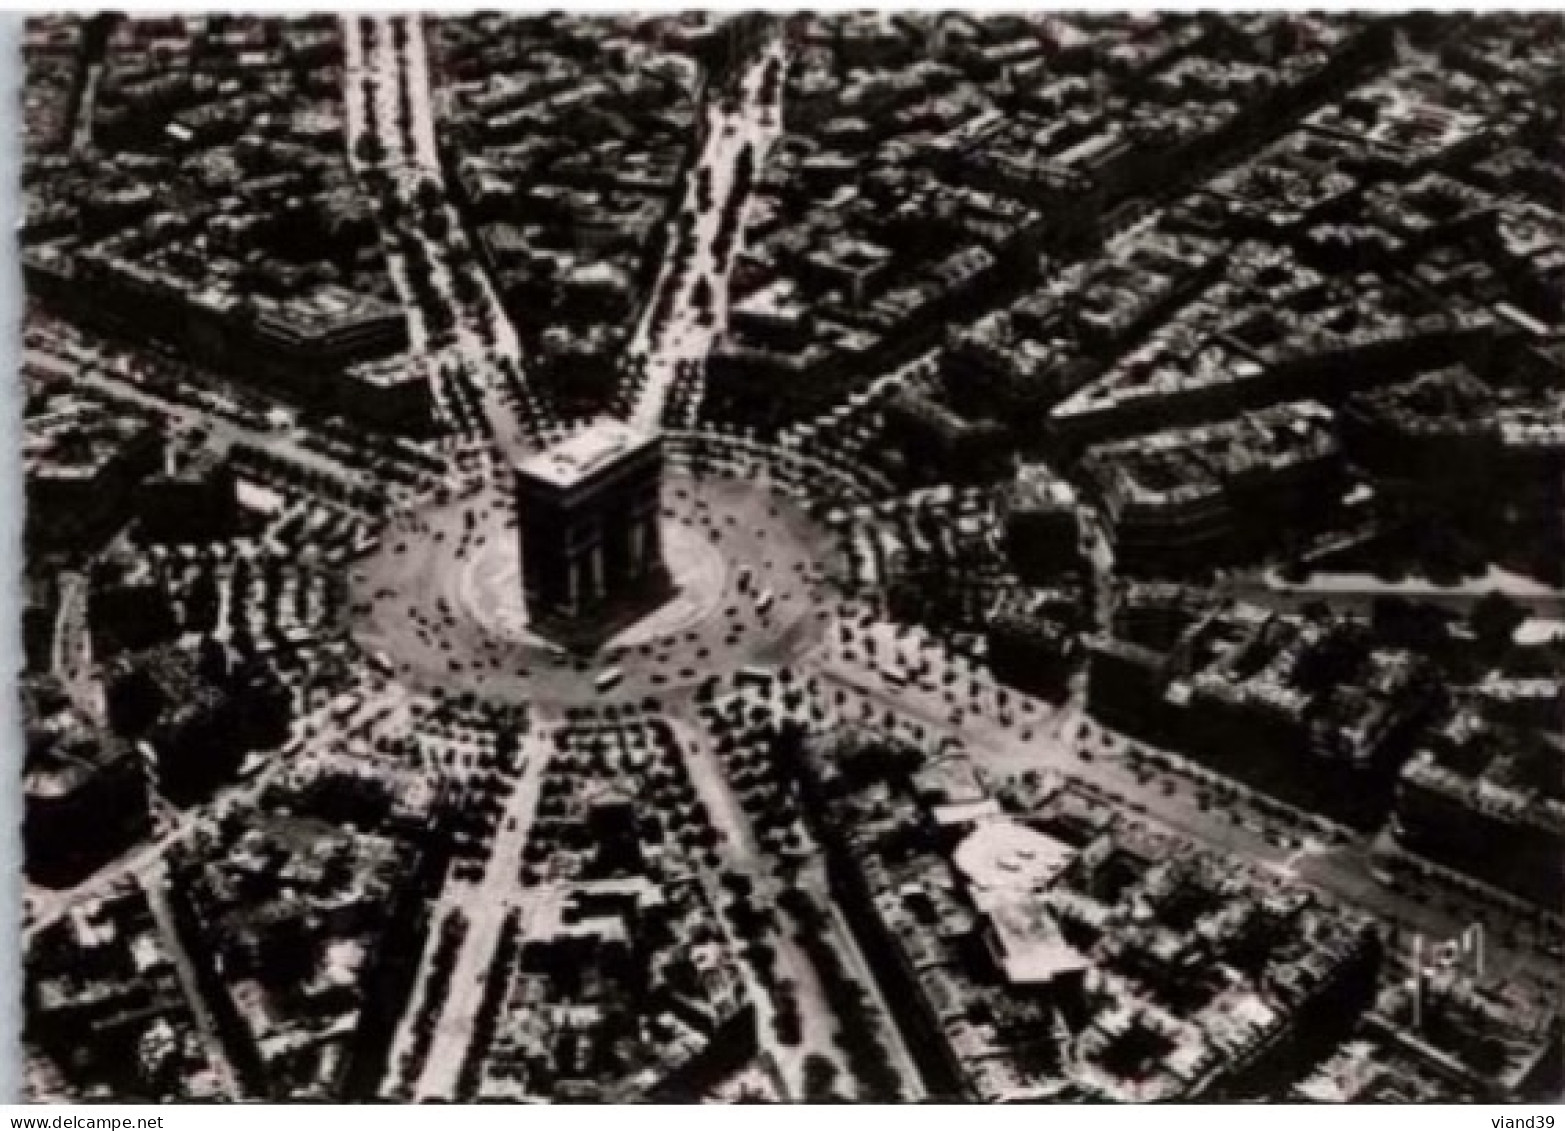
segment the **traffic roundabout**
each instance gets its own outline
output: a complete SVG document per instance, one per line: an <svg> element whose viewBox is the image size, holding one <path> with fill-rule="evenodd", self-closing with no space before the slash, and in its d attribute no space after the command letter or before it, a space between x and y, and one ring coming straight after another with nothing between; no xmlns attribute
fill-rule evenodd
<svg viewBox="0 0 1565 1131"><path fill-rule="evenodd" d="M660 534L674 590L667 600L590 647L569 647L538 632L531 622L521 583L521 548L513 502L500 483L487 482L459 495L437 495L391 517L374 548L351 572L353 632L362 649L413 689L449 696L470 693L486 700L564 707L663 700L689 694L705 678L749 665L783 663L815 642L824 620L834 548L830 537L797 507L753 480L696 475L682 469L670 471L662 484Z"/></svg>

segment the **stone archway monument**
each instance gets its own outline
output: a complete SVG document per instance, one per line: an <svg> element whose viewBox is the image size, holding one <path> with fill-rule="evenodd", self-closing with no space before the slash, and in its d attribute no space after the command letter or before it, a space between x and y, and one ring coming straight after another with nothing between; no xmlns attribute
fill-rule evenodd
<svg viewBox="0 0 1565 1131"><path fill-rule="evenodd" d="M664 558L659 525L663 460L660 436L606 417L548 449L513 463L523 590L530 622L540 633L575 647L594 647L619 628L644 615L671 597L675 589Z"/></svg>

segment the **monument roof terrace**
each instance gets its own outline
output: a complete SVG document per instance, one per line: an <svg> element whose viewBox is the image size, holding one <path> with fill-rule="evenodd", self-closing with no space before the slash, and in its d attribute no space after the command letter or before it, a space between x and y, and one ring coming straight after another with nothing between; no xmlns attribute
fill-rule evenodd
<svg viewBox="0 0 1565 1131"><path fill-rule="evenodd" d="M616 419L603 419L545 451L529 455L516 463L516 471L522 476L557 490L570 490L590 480L611 466L654 445L657 437Z"/></svg>

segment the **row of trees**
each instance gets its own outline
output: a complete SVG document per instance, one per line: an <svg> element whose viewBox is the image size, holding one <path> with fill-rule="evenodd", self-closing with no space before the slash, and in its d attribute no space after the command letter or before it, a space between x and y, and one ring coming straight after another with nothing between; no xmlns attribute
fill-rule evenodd
<svg viewBox="0 0 1565 1131"><path fill-rule="evenodd" d="M499 942L487 974L482 1000L474 1020L471 1036L459 1071L455 1090L457 1099L462 1102L473 1102L482 1083L484 1065L498 1028L508 995L513 967L520 955L522 936L519 912L513 910L508 913L501 929Z"/></svg>
<svg viewBox="0 0 1565 1131"><path fill-rule="evenodd" d="M741 149L735 165L734 180L727 198L723 203L713 247L713 257L718 264L726 263L732 255L739 232L741 215L754 187L755 169L755 156L753 144L746 142Z"/></svg>
<svg viewBox="0 0 1565 1131"><path fill-rule="evenodd" d="M714 732L714 749L723 762L726 774L763 846L781 857L784 869L791 868L814 847L805 829L789 771L776 758L776 730L770 719L757 726L748 726L743 718L743 700L735 698L721 707L703 706L702 716ZM803 692L795 688L783 693L794 710L803 707Z"/></svg>
<svg viewBox="0 0 1565 1131"><path fill-rule="evenodd" d="M492 302L488 301L480 269L460 231L454 228L444 192L432 177L420 178L409 200L401 186L383 167L389 152L379 134L379 121L374 109L378 88L374 78L365 77L362 92L366 107L366 129L356 143L356 157L370 169L369 183L374 191L383 224L388 228L403 261L407 281L431 343L437 349L453 344L459 324L470 325L488 348L497 345L498 328ZM446 370L442 375L441 402L454 430L463 435L490 433L488 420L479 403L482 396L463 371ZM408 50L410 41L406 20L398 18L390 23L399 63L397 75L397 124L405 154L416 148ZM428 249L430 245L448 245L453 253L444 259L450 282L449 295L436 283L436 265ZM374 24L366 21L366 55L374 49Z"/></svg>
<svg viewBox="0 0 1565 1131"><path fill-rule="evenodd" d="M400 1079L399 1098L405 1101L414 1100L416 1084L422 1076L434 1039L439 1018L449 995L451 979L459 952L468 932L468 920L460 909L452 909L442 921L439 940L431 959L417 1013L412 1023L412 1040L398 1066Z"/></svg>
<svg viewBox="0 0 1565 1131"><path fill-rule="evenodd" d="M822 987L840 1025L836 1038L858 1087L858 1100L870 1102L895 1102L902 1098L902 1080L879 1036L882 1020L863 987L846 969L837 948L829 941L833 929L827 913L807 890L794 886L781 893L778 903L798 924L793 938L808 955L820 977Z"/></svg>

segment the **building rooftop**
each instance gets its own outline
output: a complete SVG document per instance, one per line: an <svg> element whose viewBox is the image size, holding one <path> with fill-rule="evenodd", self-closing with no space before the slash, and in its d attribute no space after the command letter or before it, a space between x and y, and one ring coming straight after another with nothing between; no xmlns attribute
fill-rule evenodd
<svg viewBox="0 0 1565 1131"><path fill-rule="evenodd" d="M1074 850L1054 838L1007 817L983 821L956 848L953 861L957 869L974 888L976 902L986 903L985 895L998 897L1048 888L1076 856Z"/></svg>
<svg viewBox="0 0 1565 1131"><path fill-rule="evenodd" d="M1008 982L1014 985L1046 984L1063 974L1084 971L1092 965L1091 960L1066 942L1053 913L1043 901L1022 898L1010 898L989 909L988 918L996 958Z"/></svg>

